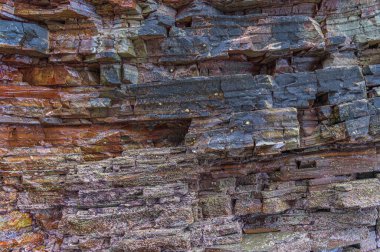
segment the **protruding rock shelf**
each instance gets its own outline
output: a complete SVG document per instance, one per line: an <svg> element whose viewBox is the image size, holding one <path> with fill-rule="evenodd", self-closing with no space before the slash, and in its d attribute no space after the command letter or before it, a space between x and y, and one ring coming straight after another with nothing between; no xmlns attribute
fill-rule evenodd
<svg viewBox="0 0 380 252"><path fill-rule="evenodd" d="M380 252L380 4L378 0L273 0L42 0L0 0L0 251L18 251L75 252L80 251L193 252Z"/></svg>

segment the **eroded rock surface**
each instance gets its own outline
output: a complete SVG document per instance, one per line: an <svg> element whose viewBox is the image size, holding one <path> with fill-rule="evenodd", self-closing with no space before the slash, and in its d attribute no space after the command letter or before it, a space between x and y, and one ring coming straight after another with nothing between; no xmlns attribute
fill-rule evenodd
<svg viewBox="0 0 380 252"><path fill-rule="evenodd" d="M380 252L380 5L379 0L296 0L292 1L240 0L235 1L211 0L0 0L0 251L7 251L244 251L302 251Z"/></svg>

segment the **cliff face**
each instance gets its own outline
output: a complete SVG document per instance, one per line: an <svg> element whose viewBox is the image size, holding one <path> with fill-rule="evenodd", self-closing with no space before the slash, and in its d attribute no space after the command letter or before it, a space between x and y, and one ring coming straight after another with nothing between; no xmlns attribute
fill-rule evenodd
<svg viewBox="0 0 380 252"><path fill-rule="evenodd" d="M233 0L0 0L0 251L255 251L380 251L380 115L380 2L376 0Z"/></svg>

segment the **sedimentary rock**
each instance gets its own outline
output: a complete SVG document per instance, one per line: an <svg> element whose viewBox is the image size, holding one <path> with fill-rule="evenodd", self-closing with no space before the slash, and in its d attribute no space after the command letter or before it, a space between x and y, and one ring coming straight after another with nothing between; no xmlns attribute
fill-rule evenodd
<svg viewBox="0 0 380 252"><path fill-rule="evenodd" d="M337 251L377 252L380 248L380 6L378 0L300 0L288 1L240 0L52 0L48 1L0 0L0 251Z"/></svg>

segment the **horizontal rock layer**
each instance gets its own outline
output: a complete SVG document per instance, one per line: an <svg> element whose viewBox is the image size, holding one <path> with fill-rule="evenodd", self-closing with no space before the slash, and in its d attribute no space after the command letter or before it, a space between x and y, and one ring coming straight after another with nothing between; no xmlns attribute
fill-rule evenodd
<svg viewBox="0 0 380 252"><path fill-rule="evenodd" d="M7 251L324 251L352 251L375 252L380 250L380 15L380 5L377 0L307 0L285 1L242 0L236 1L212 0L52 0L48 1L0 0L0 251Z"/></svg>

